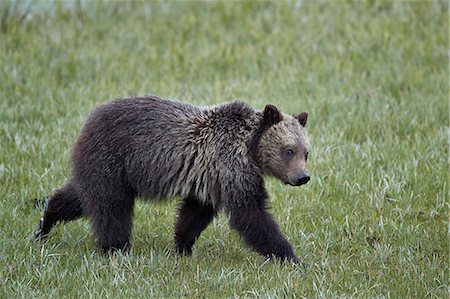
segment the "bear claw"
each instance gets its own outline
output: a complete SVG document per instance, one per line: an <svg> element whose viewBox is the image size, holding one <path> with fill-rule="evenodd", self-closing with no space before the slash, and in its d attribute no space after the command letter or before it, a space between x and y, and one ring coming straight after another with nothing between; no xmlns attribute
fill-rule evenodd
<svg viewBox="0 0 450 299"><path fill-rule="evenodd" d="M34 234L34 238L36 239L40 239L46 236L47 234L48 233L44 231L44 217L41 217L39 223L38 228ZM44 210L43 214L45 215L46 211L47 213L48 205L48 198L45 198L44 203Z"/></svg>
<svg viewBox="0 0 450 299"><path fill-rule="evenodd" d="M44 222L43 218L41 218L39 223L38 228L34 234L34 238L36 239L40 239L46 236L46 234L43 230L43 226Z"/></svg>

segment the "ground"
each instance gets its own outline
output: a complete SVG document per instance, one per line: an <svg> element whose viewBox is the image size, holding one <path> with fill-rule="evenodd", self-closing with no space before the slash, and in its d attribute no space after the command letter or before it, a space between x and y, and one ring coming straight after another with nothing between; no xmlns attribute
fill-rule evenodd
<svg viewBox="0 0 450 299"><path fill-rule="evenodd" d="M449 71L449 6L445 1L411 2L389 1L337 2L290 1L285 3L257 2L194 2L154 3L40 2L0 2L0 99L0 297L91 297L113 298L148 297L362 297L447 297L449 285L448 195ZM155 94L200 105L223 103L238 98L260 109L270 102L288 113L309 112L308 127L311 139L309 169L312 179L305 187L287 187L272 179L266 181L272 209L281 228L305 264L304 268L267 261L244 246L237 234L230 230L225 217L220 217L208 228L195 245L192 257L178 257L173 250L172 232L178 199L166 204L149 205L138 204L135 213L132 252L103 258L96 250L89 223L85 220L57 227L45 242L33 242L31 237L41 215L29 199L43 197L65 182L70 172L70 149L84 121L95 106L113 98L144 94Z"/></svg>

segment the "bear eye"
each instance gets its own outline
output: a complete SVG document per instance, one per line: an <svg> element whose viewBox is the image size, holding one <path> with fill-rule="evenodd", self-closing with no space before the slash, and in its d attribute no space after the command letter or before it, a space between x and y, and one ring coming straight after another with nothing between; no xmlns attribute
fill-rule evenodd
<svg viewBox="0 0 450 299"><path fill-rule="evenodd" d="M291 156L294 155L294 150L290 149L287 149L286 152L287 156Z"/></svg>
<svg viewBox="0 0 450 299"><path fill-rule="evenodd" d="M306 152L305 157L305 163L307 161L309 154L309 152Z"/></svg>

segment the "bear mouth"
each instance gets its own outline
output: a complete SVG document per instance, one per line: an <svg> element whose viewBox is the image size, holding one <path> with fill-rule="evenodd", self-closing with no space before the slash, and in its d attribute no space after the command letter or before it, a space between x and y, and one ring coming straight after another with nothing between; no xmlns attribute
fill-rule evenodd
<svg viewBox="0 0 450 299"><path fill-rule="evenodd" d="M302 184L297 184L299 183L295 184L291 182L284 182L285 185L288 185L296 187L301 185Z"/></svg>
<svg viewBox="0 0 450 299"><path fill-rule="evenodd" d="M310 180L305 180L303 181L291 182L287 181L287 183L285 180L284 184L286 185L289 185L295 187L302 186L300 185L304 185Z"/></svg>

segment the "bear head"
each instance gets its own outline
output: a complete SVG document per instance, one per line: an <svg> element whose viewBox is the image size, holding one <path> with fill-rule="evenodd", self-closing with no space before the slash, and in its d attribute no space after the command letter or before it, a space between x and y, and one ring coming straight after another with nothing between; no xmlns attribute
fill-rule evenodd
<svg viewBox="0 0 450 299"><path fill-rule="evenodd" d="M308 116L308 112L303 112L296 116L287 115L282 113L273 105L267 105L262 114L262 118L260 126L262 129L257 155L264 174L276 177L286 184L294 186L299 186L307 183L310 179L306 166L309 152L309 138L305 127Z"/></svg>

